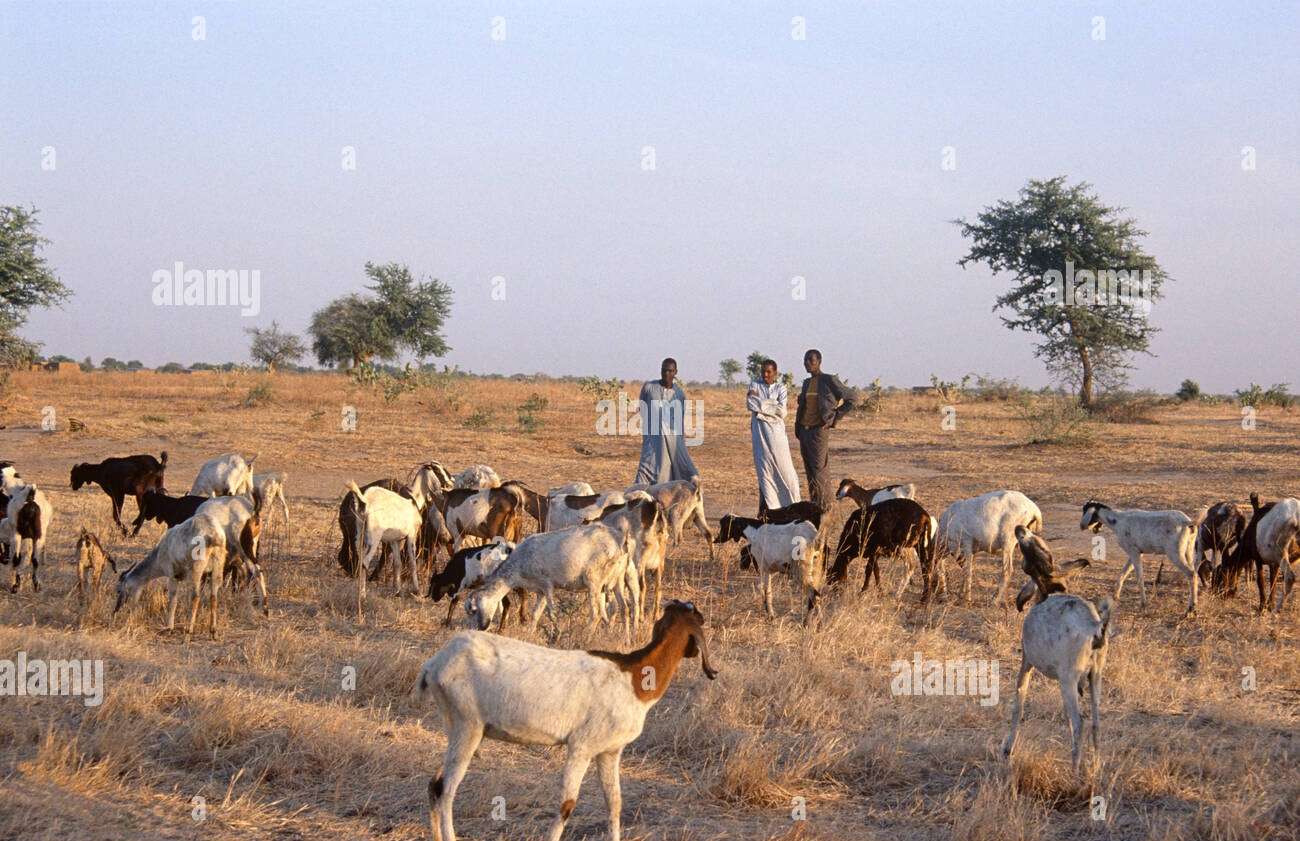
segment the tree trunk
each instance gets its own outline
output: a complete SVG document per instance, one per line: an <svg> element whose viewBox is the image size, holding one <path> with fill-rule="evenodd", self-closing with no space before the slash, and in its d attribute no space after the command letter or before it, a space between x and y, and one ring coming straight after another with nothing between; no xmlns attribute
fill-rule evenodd
<svg viewBox="0 0 1300 841"><path fill-rule="evenodd" d="M1080 384L1079 400L1081 405L1084 409L1091 409L1093 400L1093 393L1094 374L1089 352L1087 347L1079 344L1079 355L1082 368L1082 376Z"/></svg>

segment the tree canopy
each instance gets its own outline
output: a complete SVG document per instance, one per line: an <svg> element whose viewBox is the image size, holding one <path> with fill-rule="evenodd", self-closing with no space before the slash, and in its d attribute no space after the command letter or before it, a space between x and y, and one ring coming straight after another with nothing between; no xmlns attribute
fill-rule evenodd
<svg viewBox="0 0 1300 841"><path fill-rule="evenodd" d="M0 206L0 364L8 365L23 364L35 358L40 345L17 336L17 331L25 325L31 308L59 306L70 297L71 292L56 276L41 253L48 241L38 234L37 210L14 206Z"/></svg>
<svg viewBox="0 0 1300 841"><path fill-rule="evenodd" d="M452 292L449 286L436 279L418 282L414 280L408 267L397 263L378 264L366 263L365 273L372 282L367 288L370 294L354 293L336 299L313 315L308 331L313 337L312 348L319 362L325 365L356 365L373 360L394 360L403 349L421 360L431 356L443 356L450 350L442 334L442 329L450 315Z"/></svg>
<svg viewBox="0 0 1300 841"><path fill-rule="evenodd" d="M245 332L251 336L250 355L252 359L266 365L269 372L274 373L277 367L296 361L305 354L306 349L301 339L295 334L280 330L277 322L273 320L270 328L246 328Z"/></svg>
<svg viewBox="0 0 1300 841"><path fill-rule="evenodd" d="M1152 303L1161 296L1161 287L1167 276L1154 257L1144 251L1138 241L1147 234L1120 208L1103 205L1087 182L1070 185L1064 176L1027 182L1015 201L1004 200L985 208L973 222L962 219L954 221L971 244L969 252L957 262L964 268L971 263L984 264L996 273L1011 273L1012 287L998 297L992 310L1009 312L1000 319L1008 329L1037 333L1041 338L1034 351L1055 378L1078 388L1080 401L1086 408L1092 404L1094 385L1111 386L1125 382L1131 353L1149 353L1149 339L1157 330L1147 322Z"/></svg>

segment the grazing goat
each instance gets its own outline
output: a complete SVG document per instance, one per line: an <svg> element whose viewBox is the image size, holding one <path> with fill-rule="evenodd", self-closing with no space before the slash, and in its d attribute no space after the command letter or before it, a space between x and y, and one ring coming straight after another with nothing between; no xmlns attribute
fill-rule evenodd
<svg viewBox="0 0 1300 841"><path fill-rule="evenodd" d="M499 487L502 483L500 478L494 469L486 465L479 464L468 467L461 471L453 480L453 488L458 489L484 490Z"/></svg>
<svg viewBox="0 0 1300 841"><path fill-rule="evenodd" d="M841 533L828 580L831 585L847 578L849 562L861 557L866 559L862 591L866 590L873 577L880 588L879 558L900 555L905 550L914 550L925 581L929 581L934 559L934 520L918 502L906 497L887 497L880 502L858 508L851 513ZM911 580L915 565L910 559L895 597L901 597Z"/></svg>
<svg viewBox="0 0 1300 841"><path fill-rule="evenodd" d="M826 536L825 529L831 523L830 519L823 519L821 528L806 521L784 524L768 523L744 528L744 535L750 546L760 579L763 606L769 618L775 618L772 602L772 576L784 572L791 576L792 586L801 588L804 606L804 625L808 624L817 604L823 585L823 560Z"/></svg>
<svg viewBox="0 0 1300 841"><path fill-rule="evenodd" d="M631 499L654 499L642 491L627 493L620 491L611 491L598 494L594 493L582 495L554 495L548 498L547 526L544 530L556 530L597 520L609 508L622 505Z"/></svg>
<svg viewBox="0 0 1300 841"><path fill-rule="evenodd" d="M1066 593L1069 579L1091 564L1088 560L1082 558L1062 564L1060 568L1056 566L1052 552L1043 539L1018 524L1015 529L1015 536L1023 558L1022 568L1029 578L1016 597L1016 606L1019 613L1031 599L1035 604L1043 602L1050 594Z"/></svg>
<svg viewBox="0 0 1300 841"><path fill-rule="evenodd" d="M1299 503L1293 498L1287 498L1274 503L1262 504L1257 493L1251 493L1253 515L1236 547L1226 555L1221 570L1222 574L1215 581L1230 593L1235 593L1237 579L1241 571L1254 561L1259 601L1257 612L1262 613L1268 605L1271 610L1279 569L1283 572L1283 588L1278 600L1279 610L1292 586L1294 575L1290 569L1290 562L1300 556L1300 545L1295 534L1300 527ZM1264 585L1264 566L1270 567L1268 592L1266 596Z"/></svg>
<svg viewBox="0 0 1300 841"><path fill-rule="evenodd" d="M413 470L406 483L418 495L422 495L427 499L435 491L443 494L455 487L453 478L440 462L430 461L419 465Z"/></svg>
<svg viewBox="0 0 1300 841"><path fill-rule="evenodd" d="M683 526L692 522L708 544L710 562L715 559L713 537L708 525L703 506L702 479L697 475L691 479L677 480L650 485L636 484L625 489L625 493L645 491L662 506L667 514L670 533L674 545L681 542Z"/></svg>
<svg viewBox="0 0 1300 841"><path fill-rule="evenodd" d="M1221 566L1227 554L1233 550L1241 539L1250 519L1240 505L1227 501L1222 501L1209 507L1200 521L1197 533L1194 555L1198 571L1204 582Z"/></svg>
<svg viewBox="0 0 1300 841"><path fill-rule="evenodd" d="M535 520L537 524L537 531L547 531L548 525L549 498L529 488L518 480L509 480L502 483L501 488L511 487L518 491L523 497L523 511Z"/></svg>
<svg viewBox="0 0 1300 841"><path fill-rule="evenodd" d="M338 563L348 577L352 577L356 574L357 554L356 550L358 535L357 526L358 520L357 497L349 493L344 495L340 503L337 518L341 533L341 542L337 557ZM398 494L414 501L419 506L412 491L406 483L394 478L387 478L368 483L360 488L364 492L376 486ZM368 580L374 581L383 565L383 556L381 561L369 575Z"/></svg>
<svg viewBox="0 0 1300 841"><path fill-rule="evenodd" d="M482 583L510 555L516 545L501 538L496 538L493 542L480 546L466 547L453 554L441 571L431 574L427 591L428 598L435 602L450 596L450 601L444 625L449 627L454 609L459 602L461 594ZM498 631L504 624L505 616L509 608L509 601L507 597L502 603L502 609ZM524 622L523 605L521 601L520 622Z"/></svg>
<svg viewBox="0 0 1300 841"><path fill-rule="evenodd" d="M182 581L188 581L193 587L190 618L186 633L187 640L192 636L200 599L200 591L204 581L208 580L210 628L212 638L217 639L216 612L219 590L222 584L224 560L226 554L225 531L219 523L202 511L179 525L169 528L155 548L118 579L115 615L128 599L137 600L144 585L157 578L166 578L169 593L167 630L174 630L176 606Z"/></svg>
<svg viewBox="0 0 1300 841"><path fill-rule="evenodd" d="M730 514L725 515L720 519L718 533L714 540L718 542L741 541L745 527L760 525L764 523L784 524L802 521L812 522L814 526L820 526L823 511L818 505L810 501L799 501L786 506L762 511L754 518L745 518ZM749 568L753 565L752 553L747 545L742 545L739 560L741 570Z"/></svg>
<svg viewBox="0 0 1300 841"><path fill-rule="evenodd" d="M97 535L82 527L76 544L77 558L77 585L78 601L84 605L87 600L87 593L92 600L99 587L105 565L110 566L115 575L119 573L115 561L103 547Z"/></svg>
<svg viewBox="0 0 1300 841"><path fill-rule="evenodd" d="M210 500L212 497L190 495L171 497L163 491L150 490L141 496L138 508L138 514L133 524L131 536L137 535L143 524L150 520L161 523L168 528L179 524L193 515L200 505Z"/></svg>
<svg viewBox="0 0 1300 841"><path fill-rule="evenodd" d="M1022 525L1034 533L1042 531L1042 515L1038 506L1022 493L1012 490L999 490L952 503L939 518L937 540L940 553L937 566L938 592L946 591L946 553L954 554L959 562L965 566L964 601L969 604L973 586L975 553L982 552L1002 556L1002 576L993 604L1002 604L1009 588L1012 571L1012 558L1016 545L1014 530L1016 525ZM930 582L926 582L926 595L930 590Z"/></svg>
<svg viewBox="0 0 1300 841"><path fill-rule="evenodd" d="M629 572L636 575L639 595L634 618L638 623L644 614L650 573L654 575L655 597L649 604L656 604L662 596L662 577L666 562L666 555L669 541L667 519L661 506L651 498L637 498L633 497L625 503L606 508L600 517L600 521L617 529L626 536L630 536L634 543L634 554Z"/></svg>
<svg viewBox="0 0 1300 841"><path fill-rule="evenodd" d="M623 606L625 635L631 635L631 615L640 598L637 579L628 570L634 548L634 538L605 523L593 523L550 532L532 534L518 544L508 558L466 599L465 610L472 627L486 631L505 597L512 589L532 592L540 596L531 616L530 627L535 630L544 608L558 631L554 605L555 589L587 590L592 623L610 621L606 610L605 593L612 590ZM631 591L632 604L628 603L624 593L625 584Z"/></svg>
<svg viewBox="0 0 1300 841"><path fill-rule="evenodd" d="M125 497L129 495L133 496L139 506L143 495L149 491L163 491L165 470L168 458L167 451L162 451L158 460L148 454L109 458L97 464L79 463L71 469L71 487L74 492L89 483L98 484L111 501L113 521L125 536L128 531L121 521L121 512Z"/></svg>
<svg viewBox="0 0 1300 841"><path fill-rule="evenodd" d="M1196 612L1199 580L1193 558L1196 536L1196 527L1192 520L1182 512L1173 510L1150 511L1114 509L1096 500L1089 500L1083 505L1080 529L1100 533L1103 524L1111 528L1128 559L1122 570L1113 597L1118 602L1124 583L1130 573L1136 571L1143 606L1147 602L1141 554L1164 554L1189 579L1189 596L1186 616L1193 616Z"/></svg>
<svg viewBox="0 0 1300 841"><path fill-rule="evenodd" d="M1010 731L1002 747L1003 757L1009 761L1015 748L1024 703L1032 673L1036 669L1048 677L1057 679L1070 726L1072 738L1072 762L1076 773L1081 766L1082 724L1079 703L1087 682L1091 703L1091 737L1095 767L1099 748L1101 680L1115 608L1110 597L1104 597L1095 604L1078 596L1065 594L1053 594L1031 608L1023 624L1022 639L1023 657L1012 708Z"/></svg>
<svg viewBox="0 0 1300 841"><path fill-rule="evenodd" d="M501 535L511 542L519 542L522 530L522 514L526 506L525 496L517 484L507 483L499 487L478 490L457 488L447 493L445 505L444 518L452 540L453 549L457 551L462 548L465 537L475 537L487 541Z"/></svg>
<svg viewBox="0 0 1300 841"><path fill-rule="evenodd" d="M406 561L413 591L418 595L416 552L422 518L414 500L380 487L372 487L363 492L354 482L348 482L349 493L355 497L358 522L356 579L358 583L357 611L359 622L364 620L363 608L366 591L366 575L382 545L387 545L393 553L397 563L397 591L400 596L403 592L402 561Z"/></svg>
<svg viewBox="0 0 1300 841"><path fill-rule="evenodd" d="M288 475L282 471L254 474L252 481L252 486L262 498L264 506L268 512L267 522L263 526L269 529L271 525L270 513L276 500L279 500L286 523L286 531L291 534L291 521L284 490Z"/></svg>
<svg viewBox="0 0 1300 841"><path fill-rule="evenodd" d="M712 681L717 673L710 663L703 616L691 603L668 602L647 646L628 653L551 649L500 636L471 631L456 634L423 665L413 693L420 701L435 700L446 721L447 747L442 772L428 784L429 820L434 841L455 841L453 805L456 792L483 737L522 744L567 747L557 814L548 834L550 841L558 841L573 810L589 763L595 758L609 814L608 825L610 841L621 841L620 759L624 748L641 734L647 712L665 693L683 658L700 657L704 674Z"/></svg>
<svg viewBox="0 0 1300 841"><path fill-rule="evenodd" d="M202 466L191 488L190 495L207 496L231 496L250 493L253 486L253 477L252 466L258 457L258 453L246 460L237 453L227 453L209 460Z"/></svg>
<svg viewBox="0 0 1300 841"><path fill-rule="evenodd" d="M13 566L13 580L10 590L15 594L19 592L21 570L24 557L28 558L31 568L30 577L34 592L39 592L40 588L37 578L37 570L45 561L45 545L53 515L53 509L46 495L34 485L29 484L17 488L9 499L4 520L0 522L0 536L7 544L9 561Z"/></svg>
<svg viewBox="0 0 1300 841"><path fill-rule="evenodd" d="M256 583L261 600L263 615L269 618L269 600L265 577L258 551L258 545L262 529L262 516L264 501L256 490L250 495L212 497L197 509L195 516L204 515L223 528L224 548L223 576L231 578L238 582L245 578Z"/></svg>
<svg viewBox="0 0 1300 841"><path fill-rule="evenodd" d="M863 489L853 478L843 478L836 492L836 499L841 500L847 497L852 499L860 509L892 498L904 498L915 499L916 488L915 484L892 484L870 489Z"/></svg>

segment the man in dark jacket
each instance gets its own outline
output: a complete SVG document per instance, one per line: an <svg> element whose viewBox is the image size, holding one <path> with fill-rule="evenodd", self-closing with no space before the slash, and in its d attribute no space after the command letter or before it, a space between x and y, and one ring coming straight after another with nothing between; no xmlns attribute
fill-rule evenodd
<svg viewBox="0 0 1300 841"><path fill-rule="evenodd" d="M829 468L829 432L844 414L852 410L854 405L850 391L835 375L823 373L821 369L822 356L819 350L811 349L804 354L804 366L810 377L804 380L799 397L795 429L808 482L810 499L822 510L827 510L833 503L833 482Z"/></svg>

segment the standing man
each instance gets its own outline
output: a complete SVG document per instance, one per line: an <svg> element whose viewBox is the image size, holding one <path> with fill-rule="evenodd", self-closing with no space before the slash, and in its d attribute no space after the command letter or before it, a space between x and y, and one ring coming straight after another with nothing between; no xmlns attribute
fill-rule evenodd
<svg viewBox="0 0 1300 841"><path fill-rule="evenodd" d="M825 512L834 501L829 465L829 432L843 415L851 411L854 406L849 390L835 375L823 373L821 369L822 353L816 349L809 349L804 356L804 366L810 377L804 380L798 400L795 430L807 476L811 501Z"/></svg>
<svg viewBox="0 0 1300 841"><path fill-rule="evenodd" d="M675 359L667 358L661 362L661 376L659 380L645 382L640 393L638 410L641 418L643 445L634 484L652 484L679 479L691 479L699 474L687 450L684 433L685 415L685 393L675 382L678 368Z"/></svg>

